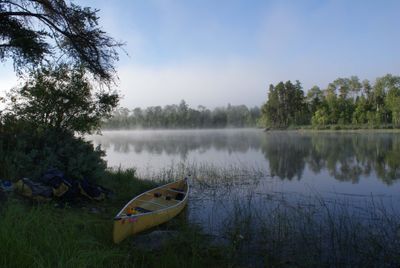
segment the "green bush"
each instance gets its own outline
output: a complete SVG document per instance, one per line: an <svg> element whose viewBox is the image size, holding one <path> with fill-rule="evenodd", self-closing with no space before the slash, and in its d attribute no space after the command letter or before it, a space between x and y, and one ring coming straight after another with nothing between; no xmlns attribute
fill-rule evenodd
<svg viewBox="0 0 400 268"><path fill-rule="evenodd" d="M48 168L56 168L64 172L69 177L75 179L80 179L84 177L90 180L96 179L102 176L106 168L106 163L102 158L104 152L99 148L94 148L93 144L69 132L57 130L53 128L45 129L33 126L32 124L19 120L9 120L0 126L0 167L0 177L16 180L22 177L28 177L34 179L39 178Z"/></svg>

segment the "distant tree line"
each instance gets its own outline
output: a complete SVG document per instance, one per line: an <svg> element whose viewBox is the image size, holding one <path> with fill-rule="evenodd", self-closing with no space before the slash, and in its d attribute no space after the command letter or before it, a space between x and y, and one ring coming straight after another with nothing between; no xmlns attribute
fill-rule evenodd
<svg viewBox="0 0 400 268"><path fill-rule="evenodd" d="M291 81L281 82L276 85L270 85L267 102L261 107L261 124L266 127L277 128L286 128L290 126L308 125L312 124L315 127L320 127L332 125L367 125L377 127L385 125L389 125L393 127L400 127L400 76L396 76L389 74L382 77L378 77L373 84L367 80L360 81L356 75L349 78L339 78L330 83L325 90L315 86L308 90L306 95L299 81L292 83Z"/></svg>
<svg viewBox="0 0 400 268"><path fill-rule="evenodd" d="M126 108L120 108L115 111L112 117L103 123L103 128L108 129L135 128L213 128L236 127L252 127L256 125L261 115L260 107L249 108L244 105L231 105L229 104L225 107L220 107L212 110L200 105L197 109L191 108L183 99L178 105L154 106L143 109L139 108L135 108L131 110Z"/></svg>

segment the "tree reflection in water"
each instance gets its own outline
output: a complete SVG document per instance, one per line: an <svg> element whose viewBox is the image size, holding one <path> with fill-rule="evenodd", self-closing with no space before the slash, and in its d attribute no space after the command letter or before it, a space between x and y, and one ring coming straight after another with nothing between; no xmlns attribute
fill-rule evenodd
<svg viewBox="0 0 400 268"><path fill-rule="evenodd" d="M362 175L369 176L371 172L375 172L376 176L386 184L390 185L395 180L400 178L400 134L394 133L361 132L351 133L329 133L311 132L307 133L287 132L272 132L263 141L262 150L266 158L270 164L271 173L283 179L291 179L296 175L299 179L306 165L315 173L319 173L323 170L327 170L331 176L340 181L349 181L353 183L357 183Z"/></svg>
<svg viewBox="0 0 400 268"><path fill-rule="evenodd" d="M182 161L186 160L189 154L194 151L204 154L211 154L216 151L226 153L227 157L235 152L245 154L250 150L257 151L263 154L269 164L270 174L284 180L301 180L304 170L308 169L317 175L325 170L336 180L357 183L362 176L374 175L387 185L391 185L394 181L400 178L400 133L381 132L371 131L345 133L331 132L311 132L279 131L265 132L254 129L240 129L238 130L197 130L117 131L105 132L104 136L95 136L89 137L97 144L101 144L104 149L127 154L131 153L140 154L144 152L157 155L164 154L171 156L179 156Z"/></svg>

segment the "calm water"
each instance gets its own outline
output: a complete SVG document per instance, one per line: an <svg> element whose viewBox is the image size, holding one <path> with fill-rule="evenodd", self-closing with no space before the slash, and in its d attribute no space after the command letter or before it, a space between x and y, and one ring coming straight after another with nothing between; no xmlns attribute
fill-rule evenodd
<svg viewBox="0 0 400 268"><path fill-rule="evenodd" d="M400 196L400 133L375 132L335 133L264 132L257 129L239 129L235 130L175 130L121 131L104 131L102 136L89 136L95 145L100 145L107 151L106 159L110 167L136 168L141 177L150 177L154 174L165 172L180 166L185 166L188 173L194 174L193 184L189 213L189 218L207 227L210 232L218 233L227 223L237 200L246 199L251 209L262 209L268 201L282 197L299 202L308 196L317 195L330 200L344 198L352 204L359 206L365 203L364 198L377 197L385 204L398 204Z"/></svg>

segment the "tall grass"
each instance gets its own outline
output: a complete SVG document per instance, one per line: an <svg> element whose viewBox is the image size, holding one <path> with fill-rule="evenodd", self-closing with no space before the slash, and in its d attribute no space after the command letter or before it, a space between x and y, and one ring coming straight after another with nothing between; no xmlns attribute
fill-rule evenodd
<svg viewBox="0 0 400 268"><path fill-rule="evenodd" d="M161 171L158 177L181 176L185 174L192 174L191 184L192 188L189 204L191 208L191 222L201 221L204 231L213 235L215 240L224 246L230 260L244 267L400 267L400 210L398 206L399 200L391 200L390 197L378 196L343 195L332 193L323 196L315 190L305 194L274 191L272 180L265 170L256 168L249 168L238 165L225 168L209 165L190 165L180 164L173 169ZM208 215L209 220L204 220L204 213Z"/></svg>
<svg viewBox="0 0 400 268"><path fill-rule="evenodd" d="M400 267L400 217L398 208L390 206L379 198L371 196L363 199L364 204L360 207L356 207L352 199L344 199L328 200L318 195L310 196L302 200L294 200L279 194L279 198L269 197L258 199L253 195L244 200L233 199L234 204L230 214L225 218L222 235L228 238L231 244L236 245L237 256L247 263L255 263L260 266L279 267L293 266L298 267Z"/></svg>
<svg viewBox="0 0 400 268"><path fill-rule="evenodd" d="M192 225L188 225L185 218L178 218L158 228L170 230L178 230L177 235L171 239L159 249L151 251L142 248L136 245L134 236L117 245L112 243L112 235L113 217L124 204L136 194L155 186L156 182L139 180L134 175L134 170L117 170L115 171L108 171L108 175L104 178L104 185L115 191L115 195L112 200L97 203L87 202L70 206L66 204L60 206L54 202L46 204L34 204L17 196L9 195L6 201L0 202L0 267L204 267L208 266L226 267L231 265L223 250L218 247L208 247L207 238L200 229ZM96 214L89 213L91 207L96 208Z"/></svg>

